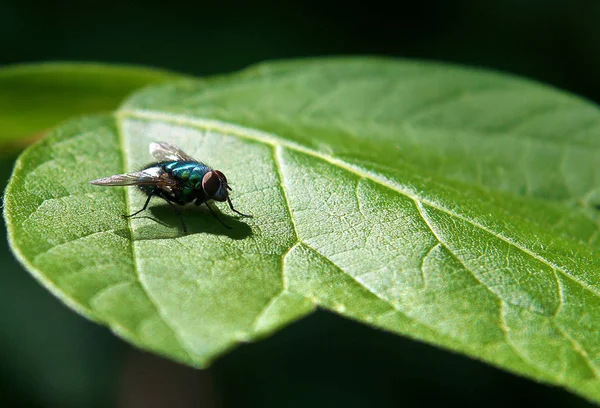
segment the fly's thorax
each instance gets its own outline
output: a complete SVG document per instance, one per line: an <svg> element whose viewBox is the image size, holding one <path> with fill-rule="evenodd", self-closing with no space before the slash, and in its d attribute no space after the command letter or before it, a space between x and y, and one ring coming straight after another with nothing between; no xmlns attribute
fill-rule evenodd
<svg viewBox="0 0 600 408"><path fill-rule="evenodd" d="M201 183L204 176L211 169L197 162L181 162L175 161L173 162L164 163L162 166L167 172L184 186L188 186L194 189L202 189Z"/></svg>
<svg viewBox="0 0 600 408"><path fill-rule="evenodd" d="M205 200L226 201L228 197L228 190L230 190L225 175L218 170L214 170L202 163L189 161L172 161L159 163L160 168L177 182L177 186L170 191L182 201L189 202L198 199Z"/></svg>
<svg viewBox="0 0 600 408"><path fill-rule="evenodd" d="M187 162L173 161L173 162L162 163L162 168L172 177L177 181L179 186L178 191L181 200L187 202L192 201L197 198L205 196L202 187L202 181L205 174L210 171L210 168L198 162Z"/></svg>

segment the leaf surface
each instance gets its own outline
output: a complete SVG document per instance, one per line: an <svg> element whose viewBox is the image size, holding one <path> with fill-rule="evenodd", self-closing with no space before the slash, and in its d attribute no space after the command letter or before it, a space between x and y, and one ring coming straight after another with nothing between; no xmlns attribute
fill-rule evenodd
<svg viewBox="0 0 600 408"><path fill-rule="evenodd" d="M598 168L600 111L588 102L537 84L492 73L440 65L377 59L341 59L267 64L227 77L159 86L136 93L116 114L83 119L66 125L22 155L8 189L5 213L13 250L38 279L79 312L109 326L135 344L189 364L203 366L235 344L261 338L321 307L374 326L457 351L531 378L564 386L588 398L600 400L598 374L600 367L600 308L598 222ZM92 187L89 180L136 169L150 161L148 146L151 141L167 141L225 173L232 184L235 208L255 215L253 219L238 219L224 206L220 207L233 230L225 230L209 213L196 208L183 213L192 234L183 237L178 218L165 203L155 202L146 215L127 220L119 216L141 208L145 198L132 189Z"/></svg>

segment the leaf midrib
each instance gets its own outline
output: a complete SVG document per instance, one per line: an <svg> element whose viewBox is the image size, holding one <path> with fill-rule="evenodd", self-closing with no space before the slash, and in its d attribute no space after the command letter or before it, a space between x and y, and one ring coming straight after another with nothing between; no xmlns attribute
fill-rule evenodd
<svg viewBox="0 0 600 408"><path fill-rule="evenodd" d="M141 271L138 262L137 252L135 248L135 241L134 232L131 223L131 218L128 218L127 221L129 236L131 256L132 256L132 265L136 279L145 295L156 311L156 313L164 323L170 330L182 349L186 354L188 358L191 362L195 362L199 359L192 357L192 348L186 343L177 330L169 323L169 319L167 318L156 300L152 297L141 276ZM122 127L122 118L118 117L115 118L117 134L121 152L122 166L125 172L130 168L124 136L125 133ZM129 197L129 193L127 189L123 189L124 199L126 214L131 214L131 203Z"/></svg>

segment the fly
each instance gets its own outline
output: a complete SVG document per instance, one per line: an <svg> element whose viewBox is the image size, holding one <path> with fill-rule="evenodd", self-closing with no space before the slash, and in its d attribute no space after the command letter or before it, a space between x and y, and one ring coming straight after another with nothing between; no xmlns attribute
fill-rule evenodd
<svg viewBox="0 0 600 408"><path fill-rule="evenodd" d="M205 204L216 219L227 228L232 229L220 219L209 204L211 200L222 202L226 201L232 211L244 217L253 217L235 209L229 196L230 187L226 177L221 171L213 169L204 163L197 161L178 148L168 143L150 143L150 153L157 161L146 166L141 171L116 175L91 181L91 184L105 186L137 186L147 197L143 208L129 215L122 215L126 218L132 217L146 210L152 197L159 197L165 200L175 210L181 221L184 233L187 233L187 228L180 211L174 204L182 206L193 202L197 206Z"/></svg>

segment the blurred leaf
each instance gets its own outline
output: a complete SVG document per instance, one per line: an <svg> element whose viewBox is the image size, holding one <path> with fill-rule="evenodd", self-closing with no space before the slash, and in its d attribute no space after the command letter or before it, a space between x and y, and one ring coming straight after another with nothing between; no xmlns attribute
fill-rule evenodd
<svg viewBox="0 0 600 408"><path fill-rule="evenodd" d="M29 144L52 127L72 116L116 109L127 95L141 87L183 77L171 72L143 67L108 65L85 63L39 63L37 64L15 65L0 68L0 151L6 152L17 146Z"/></svg>
<svg viewBox="0 0 600 408"><path fill-rule="evenodd" d="M526 376L565 387L599 401L600 341L597 337L600 321L598 193L600 140L594 134L600 123L599 109L581 100L534 83L495 74L437 64L370 59L340 59L268 64L230 77L160 86L139 92L115 114L94 117L68 123L21 155L7 191L5 212L11 243L18 257L41 282L77 311L106 325L137 345L192 365L203 366L238 342L258 339L313 311L316 305L365 323L463 353ZM228 231L204 211L185 213L192 234L183 237L177 217L165 204L155 203L150 212L127 221L119 216L141 208L145 198L131 189L91 187L89 180L134 169L149 161L148 144L155 139L171 142L226 173L233 186L233 201L240 210L254 214L253 220L223 216L234 228Z"/></svg>

